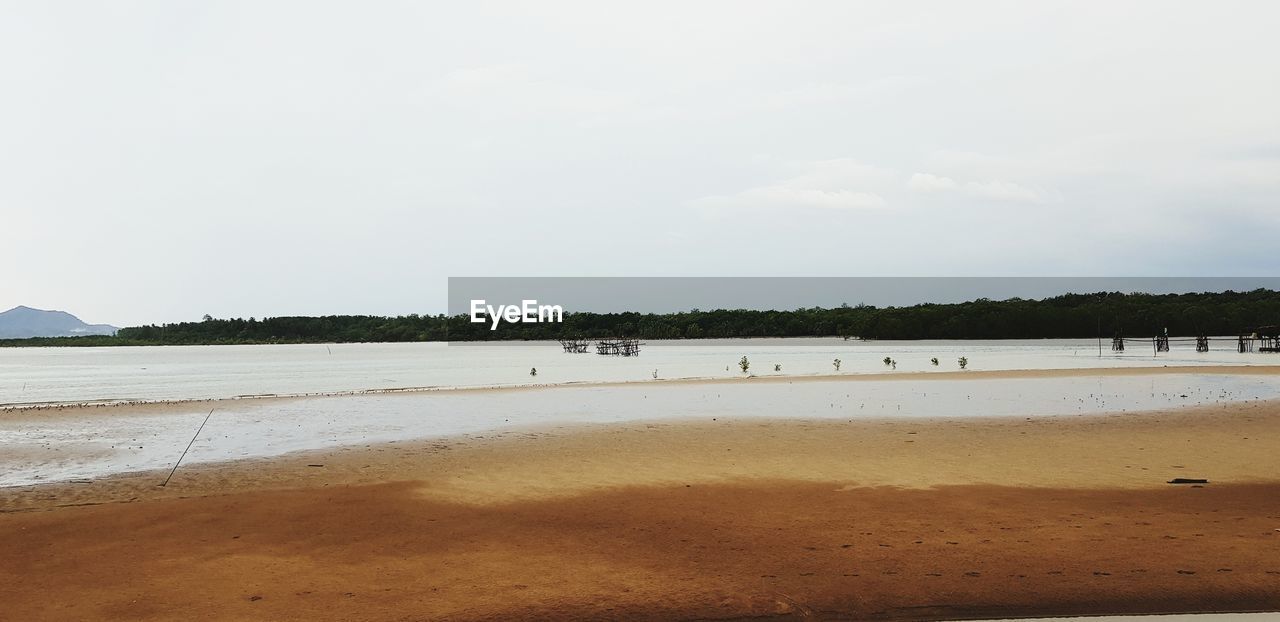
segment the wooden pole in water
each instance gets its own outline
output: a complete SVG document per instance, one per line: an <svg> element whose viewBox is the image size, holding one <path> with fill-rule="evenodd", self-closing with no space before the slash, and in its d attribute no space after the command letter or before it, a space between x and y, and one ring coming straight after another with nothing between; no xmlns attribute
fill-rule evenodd
<svg viewBox="0 0 1280 622"><path fill-rule="evenodd" d="M1097 331L1098 343L1098 357L1102 359L1102 347L1100 327L1100 314L1098 317L1098 327Z"/></svg>
<svg viewBox="0 0 1280 622"><path fill-rule="evenodd" d="M165 488L181 462L200 433L210 417L214 409L211 409L193 437L184 451L165 480L160 486Z"/></svg>

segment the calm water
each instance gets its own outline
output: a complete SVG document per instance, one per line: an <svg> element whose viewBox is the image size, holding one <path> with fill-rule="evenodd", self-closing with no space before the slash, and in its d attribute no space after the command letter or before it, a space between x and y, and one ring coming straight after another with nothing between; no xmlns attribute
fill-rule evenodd
<svg viewBox="0 0 1280 622"><path fill-rule="evenodd" d="M556 343L510 345L380 344L100 348L0 349L0 404L64 403L97 401L214 399L250 395L325 394L300 398L185 402L154 408L132 407L7 412L0 420L0 487L171 467L211 408L215 412L193 443L185 461L195 463L275 456L299 450L399 440L477 435L531 427L649 420L723 418L865 418L1066 415L1189 406L1280 398L1280 377L1265 375L1183 374L999 379L976 376L932 383L873 377L856 382L654 383L655 368L661 379L742 377L736 361L748 355L752 374L767 375L835 375L831 360L841 358L841 375L884 373L883 357L896 358L898 373L955 370L958 356L967 357L973 370L1079 368L1208 364L1242 365L1272 362L1270 354L1238 354L1225 348L1197 355L1188 345L1157 357L1135 343L1123 354L1098 357L1096 341L974 342L848 342L833 339L771 340L651 344L635 359L563 353ZM577 383L621 380L619 384L493 390L363 393L359 391L413 387L458 387Z"/></svg>
<svg viewBox="0 0 1280 622"><path fill-rule="evenodd" d="M884 373L883 357L896 358L898 371L932 372L957 369L957 357L966 356L973 370L1078 368L1210 364L1254 364L1280 362L1280 356L1236 353L1228 341L1213 342L1214 352L1196 353L1190 344L1175 344L1172 352L1154 356L1149 342L1130 341L1124 354L1112 354L1106 341L1100 359L1096 340L847 342L839 339L763 339L689 342L650 342L636 358L563 353L557 343L530 343L515 345L450 345L442 343L128 347L106 348L0 348L0 405L106 401L212 399L252 395L292 395L419 387L466 387L602 381L639 381L652 379L655 369L662 379L741 376L736 361L748 355L753 375L806 375L835 373L831 360L842 359L840 374ZM930 364L931 357L938 357L940 366Z"/></svg>
<svg viewBox="0 0 1280 622"><path fill-rule="evenodd" d="M302 450L413 439L459 437L559 425L604 424L635 421L773 418L828 419L1006 416L1052 416L1156 409L1280 398L1280 378L1268 375L1161 374L1157 375L993 379L973 377L958 380L914 381L871 379L849 382L652 383L376 394L182 403L142 409L131 406L9 413L0 421L0 487L171 467L211 409L213 413L193 444L183 464L275 456Z"/></svg>

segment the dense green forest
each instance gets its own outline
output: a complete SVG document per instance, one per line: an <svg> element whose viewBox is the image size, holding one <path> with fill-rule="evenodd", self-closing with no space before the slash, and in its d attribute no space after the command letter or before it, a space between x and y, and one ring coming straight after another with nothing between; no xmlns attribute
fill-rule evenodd
<svg viewBox="0 0 1280 622"><path fill-rule="evenodd" d="M719 310L656 314L624 313L565 313L563 323L503 324L494 332L485 324L472 324L467 316L342 316L224 319L206 318L202 321L122 328L115 337L77 337L0 340L0 345L21 346L204 344L522 340L624 336L646 339L682 339L752 337L844 336L868 339L993 339L1078 338L1104 336L1149 337L1167 328L1171 336L1232 335L1253 327L1280 323L1280 292L1262 289L1249 292L1199 293L1161 295L1112 293L1070 294L1039 300L1013 299L998 301L984 299L954 304L923 304L903 307L843 306L836 308L804 308L788 311Z"/></svg>

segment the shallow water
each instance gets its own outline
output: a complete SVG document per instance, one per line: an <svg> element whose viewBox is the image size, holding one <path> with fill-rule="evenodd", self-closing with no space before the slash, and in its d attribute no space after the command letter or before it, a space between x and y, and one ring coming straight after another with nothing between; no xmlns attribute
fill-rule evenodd
<svg viewBox="0 0 1280 622"><path fill-rule="evenodd" d="M1236 353L1231 341L1214 341L1211 353L1196 353L1190 343L1175 342L1172 351L1155 356L1149 342L1130 340L1126 352L1116 355L1104 341L1100 358L1097 340L967 341L847 341L832 339L776 339L649 342L637 358L563 353L556 342L534 342L512 345L422 343L116 347L108 348L0 348L0 405L107 401L213 399L262 394L291 395L419 387L499 386L574 382L651 380L656 369L661 379L741 377L737 362L748 355L753 375L834 374L833 359L842 359L840 374L882 373L888 369L881 361L887 356L897 360L896 372L957 370L957 358L966 356L972 370L1083 368L1208 364L1225 365L1280 363L1280 355Z"/></svg>
<svg viewBox="0 0 1280 622"><path fill-rule="evenodd" d="M869 379L847 382L814 381L710 383L641 382L617 385L444 391L183 403L141 411L129 406L76 408L61 412L33 411L0 416L0 486L14 486L172 467L211 408L213 413L182 464L277 456L294 451L380 442L464 436L557 425L681 419L692 420L743 418L852 419L888 418L1069 415L1142 410L1280 398L1280 377L1258 375L1161 374L1141 376L1017 378L909 379Z"/></svg>

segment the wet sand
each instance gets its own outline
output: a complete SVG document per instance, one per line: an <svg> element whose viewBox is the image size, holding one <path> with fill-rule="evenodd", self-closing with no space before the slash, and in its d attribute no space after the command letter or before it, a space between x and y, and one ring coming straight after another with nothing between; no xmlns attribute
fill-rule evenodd
<svg viewBox="0 0 1280 622"><path fill-rule="evenodd" d="M265 400L234 400L212 403L142 407L120 406L16 413L0 416L0 444L10 450L0 454L0 487L48 484L52 481L107 477L121 473L170 468L190 442L183 468L232 460L267 459L302 451L426 439L463 439L522 431L541 432L552 426L698 420L741 421L781 419L845 421L891 416L917 420L940 417L967 419L1148 411L1165 408L1243 404L1280 398L1280 375L1149 373L1081 377L1050 375L1021 378L993 378L982 374L879 376L840 381L749 379L730 383L668 382L491 390L467 390ZM192 435L199 426L201 433L192 444Z"/></svg>
<svg viewBox="0 0 1280 622"><path fill-rule="evenodd" d="M933 619L1081 614L1280 610L1280 403L1257 402L1163 412L1019 419L801 421L721 420L581 426L459 439L371 445L180 469L167 488L157 487L165 473L137 473L88 482L6 489L0 495L0 598L7 616L25 620L98 619L670 619L832 618ZM1165 484L1174 477L1210 479L1204 487Z"/></svg>

